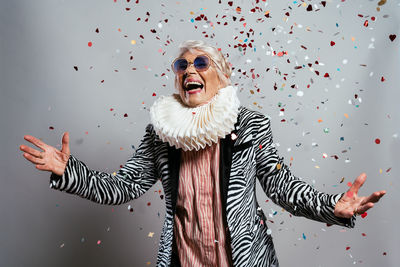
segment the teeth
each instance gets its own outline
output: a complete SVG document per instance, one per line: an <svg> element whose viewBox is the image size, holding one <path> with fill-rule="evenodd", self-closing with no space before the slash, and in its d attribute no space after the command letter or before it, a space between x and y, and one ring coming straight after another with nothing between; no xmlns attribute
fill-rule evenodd
<svg viewBox="0 0 400 267"><path fill-rule="evenodd" d="M198 82L192 81L188 82L185 84L185 87L188 87L188 85L197 85L201 86L202 84Z"/></svg>

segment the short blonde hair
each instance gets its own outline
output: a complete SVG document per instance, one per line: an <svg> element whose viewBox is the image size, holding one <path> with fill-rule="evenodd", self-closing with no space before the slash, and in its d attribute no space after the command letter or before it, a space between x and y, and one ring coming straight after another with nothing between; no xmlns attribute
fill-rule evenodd
<svg viewBox="0 0 400 267"><path fill-rule="evenodd" d="M225 80L228 84L232 84L230 79L232 72L231 68L221 51L219 51L216 47L209 45L205 42L201 40L188 40L181 43L179 47L179 53L177 57L181 57L184 54L189 51L195 50L199 50L204 52L208 54L217 66L216 70L220 79ZM175 81L175 86L177 81L177 75Z"/></svg>

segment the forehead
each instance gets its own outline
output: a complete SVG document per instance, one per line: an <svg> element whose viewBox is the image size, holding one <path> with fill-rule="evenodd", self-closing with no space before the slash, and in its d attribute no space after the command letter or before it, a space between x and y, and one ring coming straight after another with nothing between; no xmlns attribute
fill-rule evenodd
<svg viewBox="0 0 400 267"><path fill-rule="evenodd" d="M193 59L197 57L199 55L204 55L204 54L208 55L207 53L201 50L195 49L191 49L187 51L180 56L182 58L189 59Z"/></svg>

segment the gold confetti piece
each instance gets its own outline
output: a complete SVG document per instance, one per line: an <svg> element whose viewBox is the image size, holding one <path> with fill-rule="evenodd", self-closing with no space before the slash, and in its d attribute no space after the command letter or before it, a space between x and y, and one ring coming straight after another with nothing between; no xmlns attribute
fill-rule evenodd
<svg viewBox="0 0 400 267"><path fill-rule="evenodd" d="M382 174L382 169L381 170L380 168L379 173Z"/></svg>
<svg viewBox="0 0 400 267"><path fill-rule="evenodd" d="M281 164L278 163L276 166L276 167L278 170L281 169Z"/></svg>
<svg viewBox="0 0 400 267"><path fill-rule="evenodd" d="M149 261L145 263L147 264L145 265L150 265L152 263Z"/></svg>
<svg viewBox="0 0 400 267"><path fill-rule="evenodd" d="M349 116L346 112L344 115L347 119Z"/></svg>
<svg viewBox="0 0 400 267"><path fill-rule="evenodd" d="M355 37L351 37L351 39L354 43L355 40Z"/></svg>
<svg viewBox="0 0 400 267"><path fill-rule="evenodd" d="M317 164L315 167L315 168L319 169L320 168Z"/></svg>
<svg viewBox="0 0 400 267"><path fill-rule="evenodd" d="M154 233L155 232L149 232L148 237L153 237Z"/></svg>
<svg viewBox="0 0 400 267"><path fill-rule="evenodd" d="M131 44L134 45L136 44L136 41L135 40L131 40Z"/></svg>
<svg viewBox="0 0 400 267"><path fill-rule="evenodd" d="M322 119L318 119L318 121L319 123L323 121Z"/></svg>
<svg viewBox="0 0 400 267"><path fill-rule="evenodd" d="M113 172L114 177L116 174L116 172Z"/></svg>

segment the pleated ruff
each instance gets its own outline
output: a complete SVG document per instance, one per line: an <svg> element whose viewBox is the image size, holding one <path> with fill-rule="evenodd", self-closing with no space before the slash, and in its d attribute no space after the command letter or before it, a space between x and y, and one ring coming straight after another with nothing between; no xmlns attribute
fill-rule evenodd
<svg viewBox="0 0 400 267"><path fill-rule="evenodd" d="M198 150L203 149L207 145L211 146L213 143L217 143L219 138L223 138L234 129L234 125L236 122L239 110L240 102L236 94L237 88L232 86L228 86L220 89L209 103L193 108L185 105L178 94L174 94L170 96L162 96L156 100L150 109L150 117L156 133L162 140L177 148L181 148L185 151Z"/></svg>

